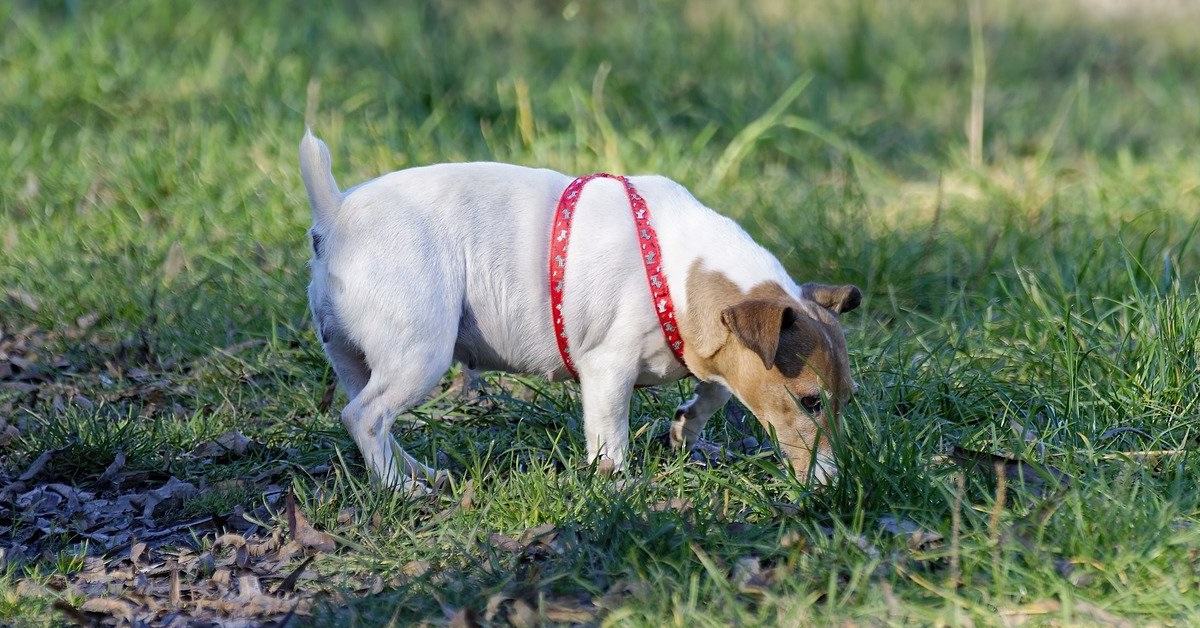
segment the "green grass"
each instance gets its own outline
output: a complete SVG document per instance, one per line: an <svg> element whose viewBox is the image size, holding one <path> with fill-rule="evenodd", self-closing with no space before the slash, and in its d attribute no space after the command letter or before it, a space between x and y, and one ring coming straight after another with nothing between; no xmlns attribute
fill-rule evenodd
<svg viewBox="0 0 1200 628"><path fill-rule="evenodd" d="M1073 623L1189 624L1200 621L1200 241L1200 91L1195 9L1108 15L1080 3L988 2L981 25L987 68L982 164L971 165L965 129L972 105L971 31L965 3L826 2L438 2L399 7L364 0L318 10L302 3L12 2L0 5L0 331L33 340L25 353L47 373L29 390L0 384L0 413L22 436L0 451L0 479L12 480L44 451L63 448L39 478L92 489L119 452L146 483L173 475L207 488L174 511L179 518L259 504L261 490L235 483L281 463L309 521L344 540L342 551L318 556L315 623L444 623L460 608L519 623L522 603L541 611L609 596L603 622L635 625ZM767 454L705 469L663 449L656 440L689 384L637 392L633 409L635 465L624 489L584 468L577 388L522 378L511 396L493 377L488 408L440 397L415 410L401 437L411 453L455 472L453 494L420 501L374 491L337 416L342 394L326 410L320 400L331 375L305 313L308 210L295 158L306 117L330 146L343 187L406 166L453 160L501 160L580 173L603 170L665 173L739 221L801 280L857 283L866 295L863 308L844 317L859 391L836 443L842 474L827 490L811 490L785 474ZM0 569L0 623L50 625L56 581L80 571L86 547L69 534L45 541L27 561ZM989 466L954 465L954 447L1022 458L1068 475L1066 482L997 480ZM549 523L558 531L558 550L513 554L489 539ZM244 456L203 462L185 454L234 428L259 444ZM888 516L944 537L921 547L885 529ZM706 437L723 444L744 436L719 415ZM753 564L770 571L756 587L744 583ZM0 522L0 548L17 524ZM357 592L378 575L378 593Z"/></svg>

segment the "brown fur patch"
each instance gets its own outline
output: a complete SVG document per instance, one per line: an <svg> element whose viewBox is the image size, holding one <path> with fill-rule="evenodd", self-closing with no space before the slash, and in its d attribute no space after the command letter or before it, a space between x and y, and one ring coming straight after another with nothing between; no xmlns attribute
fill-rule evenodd
<svg viewBox="0 0 1200 628"><path fill-rule="evenodd" d="M853 388L844 337L835 311L813 301L805 305L788 294L776 281L762 282L744 293L720 271L704 270L697 261L688 272L686 309L678 321L685 343L685 360L690 370L701 380L722 379L768 430L773 430L781 446L799 474L806 474L814 459L814 442L818 453L829 455L829 433L818 433L835 428L838 409L849 399ZM840 287L834 305L850 305L858 288ZM827 404L811 412L802 409L799 402L809 405L823 401Z"/></svg>

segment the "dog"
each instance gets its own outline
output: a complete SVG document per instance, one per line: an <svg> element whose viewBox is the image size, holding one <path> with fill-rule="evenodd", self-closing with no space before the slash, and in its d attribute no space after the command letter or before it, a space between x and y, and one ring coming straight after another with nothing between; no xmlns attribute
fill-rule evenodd
<svg viewBox="0 0 1200 628"><path fill-rule="evenodd" d="M456 360L472 371L491 370L541 375L552 381L579 379L588 462L607 472L624 469L629 441L629 405L633 388L696 377L695 394L678 408L668 433L671 446L691 450L709 418L735 394L774 437L798 476L825 483L836 473L829 441L839 413L855 390L839 315L858 307L863 296L855 285L796 284L777 260L731 220L702 205L682 186L663 176L573 178L559 172L498 163L447 163L395 171L341 192L333 176L329 149L307 129L299 149L300 169L312 210L310 306L320 341L349 400L340 415L375 479L394 489L419 493L434 490L448 477L405 453L390 432L396 416L420 402ZM558 228L564 215L570 219L570 234ZM649 255L644 241L656 238Z"/></svg>

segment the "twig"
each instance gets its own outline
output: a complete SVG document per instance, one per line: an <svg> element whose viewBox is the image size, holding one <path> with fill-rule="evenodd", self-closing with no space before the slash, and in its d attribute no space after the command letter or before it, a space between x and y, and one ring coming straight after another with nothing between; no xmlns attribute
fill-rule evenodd
<svg viewBox="0 0 1200 628"><path fill-rule="evenodd" d="M993 574L993 580L998 582L1000 578L996 577L1000 568L1000 519L1006 502L1007 486L1007 475L1005 471L1005 465L997 460L994 464L995 475L997 479L996 495L989 519L989 543L991 547Z"/></svg>
<svg viewBox="0 0 1200 628"><path fill-rule="evenodd" d="M960 542L961 536L961 511L965 490L965 474L961 471L955 474L956 483L954 505L952 513L949 577L948 587L956 590L961 581Z"/></svg>
<svg viewBox="0 0 1200 628"><path fill-rule="evenodd" d="M1181 449L1171 449L1169 450L1153 450L1147 451L1117 452L1100 455L1097 459L1104 460L1109 460L1129 458L1139 459L1144 458L1155 458L1174 455L1182 455L1190 452L1189 450Z"/></svg>

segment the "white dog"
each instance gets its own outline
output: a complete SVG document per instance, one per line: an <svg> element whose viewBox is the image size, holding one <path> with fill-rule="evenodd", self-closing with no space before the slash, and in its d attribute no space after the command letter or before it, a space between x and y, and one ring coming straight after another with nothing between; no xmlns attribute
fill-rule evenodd
<svg viewBox="0 0 1200 628"><path fill-rule="evenodd" d="M341 193L332 175L328 148L308 132L300 144L300 167L313 212L310 303L321 342L350 400L340 415L376 479L401 490L426 491L443 476L405 453L389 432L396 416L421 401L456 359L472 369L538 374L555 381L579 378L588 460L609 471L623 468L629 440L628 407L633 387L676 381L691 374L700 380L691 399L679 407L669 433L673 447L693 448L708 418L735 393L777 439L799 475L826 482L834 473L828 433L854 388L838 314L857 308L862 296L856 286L796 285L777 260L730 220L701 205L685 188L661 176L573 178L555 171L495 163L442 164L393 172Z"/></svg>

